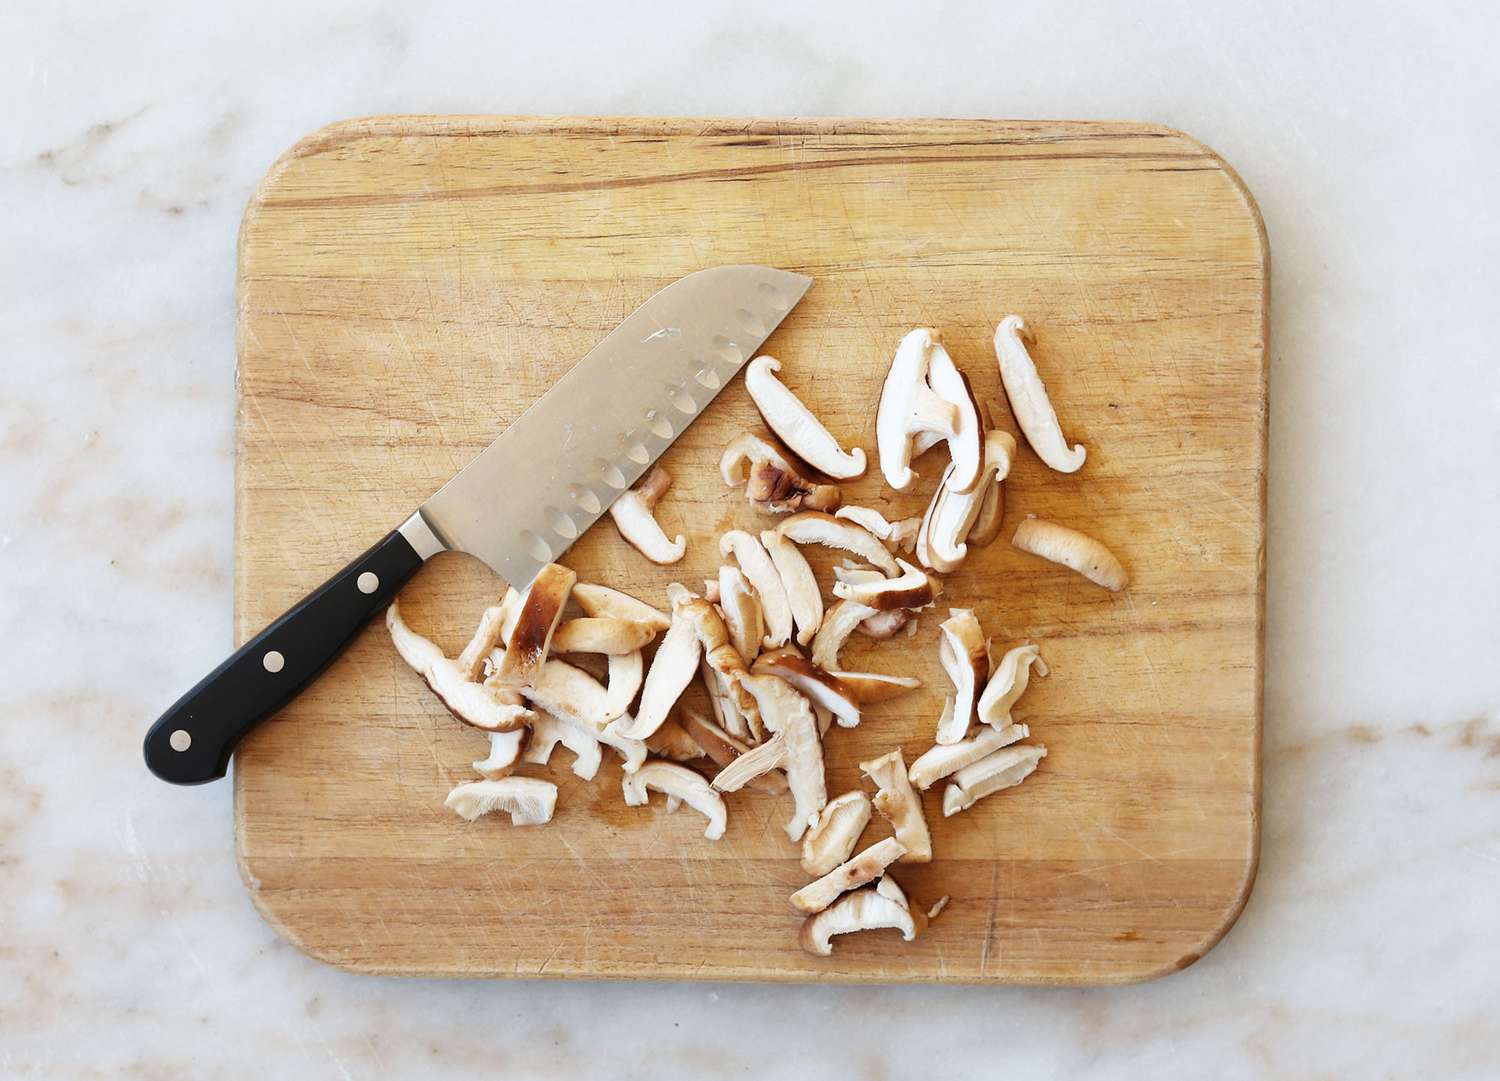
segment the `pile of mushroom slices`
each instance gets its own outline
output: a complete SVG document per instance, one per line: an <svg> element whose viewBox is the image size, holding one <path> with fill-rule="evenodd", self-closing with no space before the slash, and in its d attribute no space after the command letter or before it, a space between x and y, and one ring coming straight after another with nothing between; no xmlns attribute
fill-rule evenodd
<svg viewBox="0 0 1500 1081"><path fill-rule="evenodd" d="M833 935L891 927L912 941L948 899L923 912L888 873L894 862L930 863L934 847L919 793L946 779L942 811L947 818L1028 777L1047 753L1010 714L1033 672L1048 675L1038 647L1028 642L999 652L969 608L952 607L939 629L939 662L954 687L937 721L933 746L908 766L899 747L859 765L876 794L857 789L828 798L823 749L831 728L859 726L866 708L920 686L914 677L844 670L838 654L855 630L877 639L915 633L920 612L934 607L944 590L940 578L999 534L1003 485L1018 449L1014 437L989 425L988 415L934 332L921 327L903 337L885 381L877 414L877 462L887 484L904 493L917 482L912 460L942 442L949 459L923 516L893 522L868 507L842 505L838 483L866 472L864 451L847 450L778 377L780 362L763 355L747 365L746 388L776 439L745 433L730 443L720 462L721 477L777 523L757 533L735 528L719 537L720 568L698 593L675 581L666 588L666 611L608 586L577 582L573 570L551 563L523 595L511 590L486 612L456 660L408 627L394 602L386 621L399 653L458 719L489 734L489 754L472 765L482 779L454 787L445 804L467 820L503 810L517 826L550 822L559 792L551 781L514 774L521 763L547 764L559 743L573 754L573 773L591 781L607 747L621 757L623 802L645 807L651 789L704 815L708 840L722 838L729 818L724 796L747 787L791 798L785 830L812 881L790 896L791 906L805 916L800 945L811 954L829 956ZM1063 473L1081 467L1085 448L1068 446L1026 345L1025 323L1012 315L1001 322L995 340L1002 382L1023 435L1046 464ZM1114 555L1086 534L1029 516L1015 533L1015 546L1070 567L1108 589L1123 589L1127 575ZM684 537L669 540L653 514L672 480L658 467L611 508L621 535L654 563L676 563L686 551ZM838 557L828 605L804 548L831 548ZM695 680L702 682L712 717L681 701ZM890 825L890 835L860 848L874 811Z"/></svg>

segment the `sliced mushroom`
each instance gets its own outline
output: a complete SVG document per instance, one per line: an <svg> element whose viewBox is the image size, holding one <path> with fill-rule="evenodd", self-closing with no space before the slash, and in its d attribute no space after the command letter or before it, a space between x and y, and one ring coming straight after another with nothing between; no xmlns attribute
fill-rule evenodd
<svg viewBox="0 0 1500 1081"><path fill-rule="evenodd" d="M623 620L612 617L584 617L562 621L554 634L550 648L557 653L595 653L609 655L618 655L636 652L653 640L656 633L648 624Z"/></svg>
<svg viewBox="0 0 1500 1081"><path fill-rule="evenodd" d="M838 654L848 637L862 621L876 614L875 609L847 600L840 600L829 608L813 641L811 655L813 663L826 670L838 668Z"/></svg>
<svg viewBox="0 0 1500 1081"><path fill-rule="evenodd" d="M998 536L1003 522L1004 500L1004 484L998 481L983 488L984 495L977 515L968 533L967 544L973 547L988 547Z"/></svg>
<svg viewBox="0 0 1500 1081"><path fill-rule="evenodd" d="M978 403L968 379L956 366L942 345L938 342L933 351L928 381L936 393L957 407L956 432L946 440L951 459L952 471L946 474L942 484L953 492L967 492L973 490L979 482L984 460L984 435Z"/></svg>
<svg viewBox="0 0 1500 1081"><path fill-rule="evenodd" d="M754 698L740 686L741 678L748 673L744 660L730 642L728 628L718 609L702 598L686 595L674 601L674 617L681 613L692 625L702 649L702 658L720 678L719 685L724 696L732 700L737 709L748 719L758 711Z"/></svg>
<svg viewBox="0 0 1500 1081"><path fill-rule="evenodd" d="M1128 574L1120 562L1107 547L1097 540L1076 530L1038 518L1027 518L1018 526L1012 542L1016 548L1067 567L1106 589L1117 592L1125 588L1128 583Z"/></svg>
<svg viewBox="0 0 1500 1081"><path fill-rule="evenodd" d="M733 566L725 565L720 567L716 584L718 595L717 600L730 636L731 643L746 663L752 662L760 650L764 633L764 618L757 594L741 570Z"/></svg>
<svg viewBox="0 0 1500 1081"><path fill-rule="evenodd" d="M785 746L784 766L795 803L792 819L787 823L786 832L793 843L800 840L813 816L819 812L827 801L821 743L814 716L807 700L795 691L790 684L775 676L753 674L745 678L744 683L757 700L762 720L768 730L782 738Z"/></svg>
<svg viewBox="0 0 1500 1081"><path fill-rule="evenodd" d="M905 942L914 940L921 929L918 918L921 914L912 912L904 905L870 886L853 891L824 910L809 917L804 921L800 934L800 943L804 951L815 956L830 956L832 952L831 939L834 935L886 928L899 930Z"/></svg>
<svg viewBox="0 0 1500 1081"><path fill-rule="evenodd" d="M913 437L928 433L940 441L957 435L959 428L959 410L957 404L942 397L929 385L928 377L937 340L930 328L917 328L905 335L899 344L883 385L877 413L877 450L881 470L888 484L898 491L907 491L918 476L909 466L914 454Z"/></svg>
<svg viewBox="0 0 1500 1081"><path fill-rule="evenodd" d="M661 642L645 678L635 718L624 717L611 723L617 734L626 738L643 739L651 734L664 722L671 707L678 699L698 668L701 649L698 635L693 622L685 613L674 610L672 621Z"/></svg>
<svg viewBox="0 0 1500 1081"><path fill-rule="evenodd" d="M881 570L889 576L896 576L899 572L897 563L878 538L854 523L820 512L804 512L790 516L781 522L776 529L780 535L797 544L816 544L835 549L848 551Z"/></svg>
<svg viewBox="0 0 1500 1081"><path fill-rule="evenodd" d="M810 825L802 841L801 866L807 874L821 878L849 859L871 817L871 802L863 791L855 789L830 800Z"/></svg>
<svg viewBox="0 0 1500 1081"><path fill-rule="evenodd" d="M680 800L709 819L704 835L707 839L718 840L724 835L727 819L727 809L721 796L700 775L685 767L668 762L650 761L641 766L637 771L624 777L622 787L625 803L630 806L645 806L648 802L647 789L654 789L668 796L669 806L675 806L672 801Z"/></svg>
<svg viewBox="0 0 1500 1081"><path fill-rule="evenodd" d="M1001 379L1018 425L1035 452L1051 468L1062 473L1073 473L1084 464L1086 449L1079 443L1069 449L1044 383L1027 349L1027 344L1035 340L1020 316L1008 314L997 326L994 341Z"/></svg>
<svg viewBox="0 0 1500 1081"><path fill-rule="evenodd" d="M571 766L572 772L584 780L593 780L602 764L602 747L599 737L589 729L543 712L537 717L532 726L532 737L524 756L526 763L547 765L559 742L576 756Z"/></svg>
<svg viewBox="0 0 1500 1081"><path fill-rule="evenodd" d="M505 655L492 679L494 685L520 691L533 682L547 658L552 638L576 579L576 574L568 568L552 563L543 567L530 587L522 596L515 624L505 641Z"/></svg>
<svg viewBox="0 0 1500 1081"><path fill-rule="evenodd" d="M945 894L941 897L927 910L926 917L929 922L937 917L947 906L951 900L950 896Z"/></svg>
<svg viewBox="0 0 1500 1081"><path fill-rule="evenodd" d="M398 600L393 600L387 611L386 620L393 644L404 661L419 674L448 710L463 723L487 731L510 731L524 726L532 718L532 712L513 700L513 696L486 685L469 681L457 663L447 658L435 644L410 629L401 617Z"/></svg>
<svg viewBox="0 0 1500 1081"><path fill-rule="evenodd" d="M860 763L860 768L879 789L872 801L874 807L892 826L895 838L906 850L902 858L914 863L930 862L932 858L932 842L921 801L909 780L901 750L897 748L885 755Z"/></svg>
<svg viewBox="0 0 1500 1081"><path fill-rule="evenodd" d="M1030 670L1034 666L1038 674L1044 677L1048 675L1048 669L1039 652L1039 647L1030 643L1012 648L1002 658L979 698L977 710L980 721L998 730L1010 725L1010 711L1029 685Z"/></svg>
<svg viewBox="0 0 1500 1081"><path fill-rule="evenodd" d="M830 670L828 674L839 681L850 695L861 707L893 699L921 686L921 681L915 677L903 677L884 674Z"/></svg>
<svg viewBox="0 0 1500 1081"><path fill-rule="evenodd" d="M614 618L647 625L655 632L665 631L670 626L670 617L658 609L623 592L609 587L591 583L575 583L571 596L588 617Z"/></svg>
<svg viewBox="0 0 1500 1081"><path fill-rule="evenodd" d="M641 688L644 677L644 666L642 654L638 650L630 653L609 655L607 663L607 689L601 712L601 726L606 725L627 713Z"/></svg>
<svg viewBox="0 0 1500 1081"><path fill-rule="evenodd" d="M763 355L752 360L745 370L745 386L765 422L790 450L816 469L835 479L851 479L862 475L867 467L864 450L856 448L847 453L811 411L776 377L782 366L774 357Z"/></svg>
<svg viewBox="0 0 1500 1081"><path fill-rule="evenodd" d="M649 737L644 741L648 750L653 754L673 762L687 762L703 757L705 753L703 749L687 731L678 715L674 713Z"/></svg>
<svg viewBox="0 0 1500 1081"><path fill-rule="evenodd" d="M771 558L783 584L797 631L796 640L801 645L806 646L817 632L823 617L823 603L820 589L811 567L796 545L776 531L768 530L761 533L760 540Z"/></svg>
<svg viewBox="0 0 1500 1081"><path fill-rule="evenodd" d="M485 660L501 639L502 631L508 612L506 600L515 595L513 590L507 590L506 598L500 604L486 608L472 637L458 657L456 662L464 678L472 682L479 680Z"/></svg>
<svg viewBox="0 0 1500 1081"><path fill-rule="evenodd" d="M496 780L486 780L462 784L451 790L444 805L468 821L498 810L508 812L513 826L541 825L551 820L556 807L557 789L556 784L540 779L511 776Z"/></svg>
<svg viewBox="0 0 1500 1081"><path fill-rule="evenodd" d="M1047 751L1043 745L1023 744L1004 748L957 771L944 793L943 802L944 817L950 817L969 808L980 799L993 793L1019 784L1035 770L1041 758L1046 757Z"/></svg>
<svg viewBox="0 0 1500 1081"><path fill-rule="evenodd" d="M793 907L804 913L817 913L828 907L840 894L879 878L888 866L907 853L905 846L896 837L887 837L869 847L793 894L790 899Z"/></svg>
<svg viewBox="0 0 1500 1081"><path fill-rule="evenodd" d="M834 512L835 517L844 518L861 526L881 540L890 551L910 552L914 546L921 521L920 516L891 522L879 512L871 508L854 505L844 505Z"/></svg>
<svg viewBox="0 0 1500 1081"><path fill-rule="evenodd" d="M949 745L935 745L913 762L908 773L909 780L919 789L925 790L937 781L952 774L1002 748L1026 738L1030 733L1026 724L1011 724L1000 728L983 727L971 738ZM952 708L952 699L948 699L948 709Z"/></svg>
<svg viewBox="0 0 1500 1081"><path fill-rule="evenodd" d="M742 530L729 530L720 539L721 556L727 557L732 554L759 597L766 624L765 645L772 648L784 646L793 634L793 617L789 601L779 573L766 549L755 536Z"/></svg>
<svg viewBox="0 0 1500 1081"><path fill-rule="evenodd" d="M901 574L897 577L871 582L856 582L836 581L833 586L833 595L845 600L850 600L878 611L919 608L932 604L942 591L941 583L921 569L902 559L896 558Z"/></svg>
<svg viewBox="0 0 1500 1081"><path fill-rule="evenodd" d="M752 746L735 737L710 720L691 710L683 710L682 724L689 737L702 749L704 754L722 771L738 759L752 751ZM746 784L766 792L777 793L787 791L786 779L771 766L769 771L759 776L745 779L736 788ZM719 786L715 777L715 788Z"/></svg>
<svg viewBox="0 0 1500 1081"><path fill-rule="evenodd" d="M517 764L529 730L524 727L505 732L488 732L490 749L487 757L472 763L474 769L487 780L497 780L506 776L513 771Z"/></svg>
<svg viewBox="0 0 1500 1081"><path fill-rule="evenodd" d="M986 433L984 463L978 483L970 492L956 493L945 482L939 484L923 517L916 544L917 557L926 566L943 573L951 573L968 554L966 541L978 519L986 499L1008 474L1016 449L1014 438L1005 432L996 430Z"/></svg>
<svg viewBox="0 0 1500 1081"><path fill-rule="evenodd" d="M700 656L699 668L703 684L709 698L711 708L720 725L730 733L741 739L754 739L747 720L737 706L723 677L710 666L706 658Z"/></svg>
<svg viewBox="0 0 1500 1081"><path fill-rule="evenodd" d="M897 632L905 628L909 637L914 633L917 626L913 613L903 608L875 613L860 622L857 629L861 634L877 640L884 640L894 637Z"/></svg>
<svg viewBox="0 0 1500 1081"><path fill-rule="evenodd" d="M729 444L720 460L720 471L726 485L733 487L745 482L747 500L758 509L770 514L784 514L804 510L834 510L842 499L837 485L815 482L804 476L778 448L754 435L743 433Z"/></svg>
<svg viewBox="0 0 1500 1081"><path fill-rule="evenodd" d="M621 494L610 507L610 513L622 537L651 561L658 564L671 564L683 559L686 547L685 538L680 534L673 540L669 540L654 515L655 507L670 486L672 477L661 467L656 465L635 487Z"/></svg>
<svg viewBox="0 0 1500 1081"><path fill-rule="evenodd" d="M735 792L760 778L770 775L772 771L784 768L786 763L786 742L779 733L740 754L721 769L711 782L715 788L724 792Z"/></svg>
<svg viewBox="0 0 1500 1081"><path fill-rule="evenodd" d="M783 649L762 654L756 661L753 670L756 674L766 674L779 677L813 702L831 710L835 715L841 727L857 727L861 718L860 705L853 692L835 676L795 652Z"/></svg>
<svg viewBox="0 0 1500 1081"><path fill-rule="evenodd" d="M937 744L954 744L964 739L975 714L975 704L989 674L989 665L985 642L979 623L970 609L950 608L950 618L940 625L939 660L955 687L955 705L945 724L940 722L936 736Z"/></svg>

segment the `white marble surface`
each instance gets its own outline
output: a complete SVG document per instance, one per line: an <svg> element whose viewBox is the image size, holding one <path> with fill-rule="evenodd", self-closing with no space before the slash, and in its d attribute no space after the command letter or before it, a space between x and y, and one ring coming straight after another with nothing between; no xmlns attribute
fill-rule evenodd
<svg viewBox="0 0 1500 1081"><path fill-rule="evenodd" d="M0 1075L8 1077L587 1077L889 1077L977 1077L1001 1057L1013 1077L1495 1077L1500 1050L1500 356L1497 343L1500 24L1492 6L1263 3L913 5L695 2L645 5L329 4L22 3L0 14L0 541ZM234 238L244 199L271 159L305 131L337 117L390 111L1007 116L1154 119L1188 130L1226 154L1260 199L1274 248L1271 514L1263 861L1259 883L1241 923L1198 965L1159 983L1117 990L871 989L408 982L351 977L302 957L258 919L234 871L228 786L175 791L148 778L138 759L142 726L230 645Z"/></svg>

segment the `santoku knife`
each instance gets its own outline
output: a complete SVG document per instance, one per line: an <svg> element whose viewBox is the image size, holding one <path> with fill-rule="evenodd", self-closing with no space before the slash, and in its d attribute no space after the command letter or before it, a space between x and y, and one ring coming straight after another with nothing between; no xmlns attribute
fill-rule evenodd
<svg viewBox="0 0 1500 1081"><path fill-rule="evenodd" d="M234 747L250 729L286 704L324 669L427 559L443 550L462 551L478 557L517 591L526 589L544 565L556 559L635 481L716 396L805 294L813 279L765 266L727 266L698 271L660 290L601 341L489 446L398 527L253 638L166 711L145 736L146 764L160 779L192 785L224 777Z"/></svg>

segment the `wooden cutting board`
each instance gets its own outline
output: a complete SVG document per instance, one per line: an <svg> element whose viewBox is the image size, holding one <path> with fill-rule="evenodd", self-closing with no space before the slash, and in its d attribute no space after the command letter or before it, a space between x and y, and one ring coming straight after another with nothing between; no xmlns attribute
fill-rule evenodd
<svg viewBox="0 0 1500 1081"><path fill-rule="evenodd" d="M466 824L442 807L486 742L454 721L395 655L382 626L371 626L314 687L241 746L234 775L239 860L257 906L285 936L315 957L361 972L470 976L1109 983L1144 979L1190 965L1232 925L1253 883L1259 843L1268 246L1254 202L1230 169L1204 145L1163 127L1099 123L380 118L334 125L307 138L276 163L248 206L240 238L236 626L242 641L406 515L656 288L703 266L754 261L808 273L817 283L765 348L785 362L784 378L837 434L872 451L877 394L896 341L912 325L936 326L1001 425L1016 432L1000 391L990 336L1003 314L1023 313L1067 434L1089 448L1082 472L1058 476L1024 450L1007 484L1003 540L969 557L915 638L850 644L845 666L921 676L923 689L828 737L829 793L859 785L858 760L902 745L909 761L929 745L947 683L936 661L937 626L950 604L972 606L998 644L1039 641L1053 675L1034 682L1015 713L1051 751L1032 779L945 821L938 787L926 795L937 859L894 872L917 901L953 900L915 944L887 932L841 939L829 960L801 954L787 896L805 880L781 829L789 804L752 793L733 796L726 838L706 842L698 815L624 807L614 761L585 784L554 757L560 811L548 828L514 830L503 817ZM720 448L756 418L737 381L664 457L676 483L658 513L690 542L684 563L657 569L625 547L606 520L565 556L580 576L661 601L669 580L698 584L715 572L720 531L767 524L715 472ZM467 556L440 556L406 590L409 622L454 653L503 584ZM1027 512L1079 526L1107 541L1134 573L1130 589L1115 595L1010 547L1008 537ZM846 486L846 499L902 515L920 512L942 463L932 455L916 492L895 496L871 476Z"/></svg>

